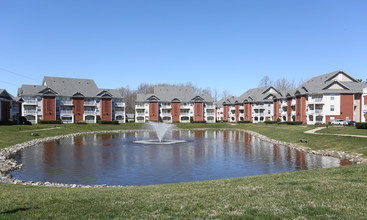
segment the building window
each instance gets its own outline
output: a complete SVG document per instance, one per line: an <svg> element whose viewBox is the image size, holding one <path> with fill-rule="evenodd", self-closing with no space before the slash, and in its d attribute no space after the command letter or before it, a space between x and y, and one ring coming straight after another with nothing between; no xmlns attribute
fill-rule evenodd
<svg viewBox="0 0 367 220"><path fill-rule="evenodd" d="M334 94L330 94L330 100L334 100Z"/></svg>
<svg viewBox="0 0 367 220"><path fill-rule="evenodd" d="M332 111L333 113L334 109L334 105L331 105L330 107L330 111Z"/></svg>
<svg viewBox="0 0 367 220"><path fill-rule="evenodd" d="M270 114L270 110L268 110L268 114Z"/></svg>

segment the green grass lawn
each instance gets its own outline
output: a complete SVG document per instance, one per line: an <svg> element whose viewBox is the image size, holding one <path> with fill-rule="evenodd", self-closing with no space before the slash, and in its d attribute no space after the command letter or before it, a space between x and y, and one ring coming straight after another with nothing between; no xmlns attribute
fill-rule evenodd
<svg viewBox="0 0 367 220"><path fill-rule="evenodd" d="M367 211L367 165L357 165L353 166L283 173L231 179L161 185L95 189L65 188L54 188L16 185L0 184L0 219L29 219L40 218L89 219L97 218L101 219L112 218L179 218L183 219L202 218L232 218L273 219L365 219ZM303 132L315 127L310 126L267 125L263 124L254 125L249 124L177 124L180 129L209 128L231 128L255 131L271 138L287 142L298 143L300 138L308 139L308 143L302 144L313 149L326 149L357 153L367 155L367 140L360 138L305 134ZM55 128L55 125L34 125L30 126L0 126L0 149L35 138L31 136L32 130L50 128ZM57 125L58 129L37 131L41 138L63 134L97 130L140 129L142 124L125 124L123 125Z"/></svg>

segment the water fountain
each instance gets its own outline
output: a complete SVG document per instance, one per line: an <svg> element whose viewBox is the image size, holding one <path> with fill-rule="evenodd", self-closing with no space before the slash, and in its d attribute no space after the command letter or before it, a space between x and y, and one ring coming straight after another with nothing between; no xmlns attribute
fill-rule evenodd
<svg viewBox="0 0 367 220"><path fill-rule="evenodd" d="M158 122L148 122L147 124L147 128L150 130L154 130L158 138L158 140L143 140L135 141L132 143L145 144L169 144L182 143L187 141L181 140L163 140L164 137L167 132L168 131L176 127L175 125L171 124L164 123Z"/></svg>

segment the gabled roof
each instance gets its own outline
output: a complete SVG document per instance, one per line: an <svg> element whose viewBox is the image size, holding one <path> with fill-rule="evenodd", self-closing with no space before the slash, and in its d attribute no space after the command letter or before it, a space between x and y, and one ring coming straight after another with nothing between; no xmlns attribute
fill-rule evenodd
<svg viewBox="0 0 367 220"><path fill-rule="evenodd" d="M89 79L66 78L58 77L51 77L45 76L41 86L35 85L22 85L18 90L18 96L42 96L53 95L69 97L85 97L89 98L102 97L119 98L119 99L123 98L118 89L99 89L93 80Z"/></svg>
<svg viewBox="0 0 367 220"><path fill-rule="evenodd" d="M100 91L97 86L94 80L88 79L67 78L57 77L51 77L45 76L43 80L42 85L51 88L55 91L61 96L66 96L70 97L74 95L74 94L78 92L82 94L86 97L96 97L97 95Z"/></svg>
<svg viewBox="0 0 367 220"><path fill-rule="evenodd" d="M10 94L4 89L0 89L0 100L5 101L14 101L14 97Z"/></svg>
<svg viewBox="0 0 367 220"><path fill-rule="evenodd" d="M355 79L340 69L339 71L336 71L318 76L312 78L301 85L297 88L299 92L303 95L304 94L318 94L339 93L347 93L353 94L358 93L362 93L363 88L367 86L366 83L359 82Z"/></svg>
<svg viewBox="0 0 367 220"><path fill-rule="evenodd" d="M213 102L212 96L209 94L196 94L193 88L192 87L178 86L157 86L155 87L154 88L154 92L151 94L142 94L144 93L137 94L137 102L142 102L149 101L148 98L149 98L153 95L162 102L189 102L200 101L198 100L205 102Z"/></svg>

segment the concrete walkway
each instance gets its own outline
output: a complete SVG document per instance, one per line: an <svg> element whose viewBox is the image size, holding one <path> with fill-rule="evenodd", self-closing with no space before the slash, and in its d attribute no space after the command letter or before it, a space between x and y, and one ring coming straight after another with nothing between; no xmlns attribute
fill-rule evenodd
<svg viewBox="0 0 367 220"><path fill-rule="evenodd" d="M324 135L330 135L339 136L354 137L367 138L367 135L361 135L345 134L336 134L320 133L314 133L320 130L327 128L325 127L317 127L319 128L312 129L304 132L304 133L309 134Z"/></svg>

